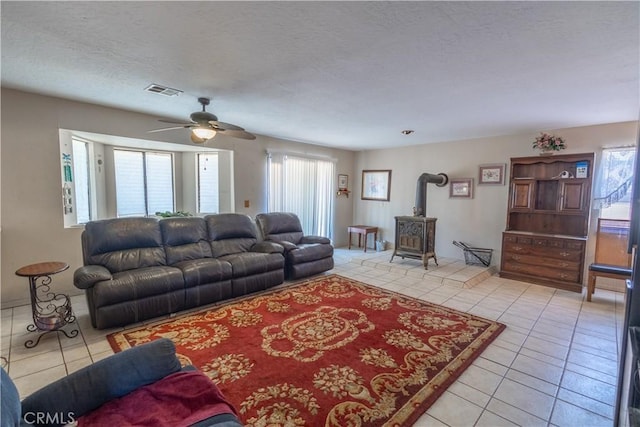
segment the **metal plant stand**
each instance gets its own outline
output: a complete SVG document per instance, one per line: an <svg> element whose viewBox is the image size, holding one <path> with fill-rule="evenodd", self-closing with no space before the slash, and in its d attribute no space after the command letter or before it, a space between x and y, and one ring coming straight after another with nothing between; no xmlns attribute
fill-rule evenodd
<svg viewBox="0 0 640 427"><path fill-rule="evenodd" d="M70 299L67 295L51 292L50 285L52 280L50 276L69 269L69 264L62 262L43 262L26 266L17 270L15 274L29 279L30 293L33 323L27 326L28 332L42 332L35 341L31 339L25 342L25 347L30 348L37 346L44 335L53 332L61 332L68 338L75 338L78 334L78 330L74 329L68 333L61 328L68 324L76 321L72 311Z"/></svg>

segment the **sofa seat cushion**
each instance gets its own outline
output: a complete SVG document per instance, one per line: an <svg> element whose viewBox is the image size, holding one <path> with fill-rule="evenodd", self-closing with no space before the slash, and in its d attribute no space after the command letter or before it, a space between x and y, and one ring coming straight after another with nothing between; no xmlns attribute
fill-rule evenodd
<svg viewBox="0 0 640 427"><path fill-rule="evenodd" d="M267 272L284 268L284 257L278 253L269 253L271 254L252 252L247 252L228 255L218 258L228 262L231 264L234 278L248 276Z"/></svg>
<svg viewBox="0 0 640 427"><path fill-rule="evenodd" d="M186 288L227 280L232 278L232 265L228 262L210 258L203 258L201 259L185 260L172 265L182 271Z"/></svg>
<svg viewBox="0 0 640 427"><path fill-rule="evenodd" d="M333 256L333 249L332 245L324 244L299 244L297 249L293 249L287 252L287 260L292 264L297 264L315 261L324 258Z"/></svg>
<svg viewBox="0 0 640 427"><path fill-rule="evenodd" d="M179 268L164 266L135 269L113 274L112 280L97 282L93 288L93 300L96 307L100 307L119 303L125 301L133 301L152 296L166 294L184 289L184 281L182 272Z"/></svg>
<svg viewBox="0 0 640 427"><path fill-rule="evenodd" d="M224 397L215 384L204 374L198 371L183 371L168 376L154 383L138 389L129 394L106 403L96 410L78 418L78 426L114 426L137 425L160 426L185 426L193 424L213 416L226 413L235 414L235 409Z"/></svg>

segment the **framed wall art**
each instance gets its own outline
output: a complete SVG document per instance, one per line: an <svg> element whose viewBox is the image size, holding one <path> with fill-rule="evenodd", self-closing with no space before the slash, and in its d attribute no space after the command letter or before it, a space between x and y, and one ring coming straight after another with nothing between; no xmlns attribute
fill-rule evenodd
<svg viewBox="0 0 640 427"><path fill-rule="evenodd" d="M390 201L390 192L391 170L362 170L362 183L361 200L367 200Z"/></svg>
<svg viewBox="0 0 640 427"><path fill-rule="evenodd" d="M338 177L338 189L342 191L343 190L348 190L348 175L344 174L339 174Z"/></svg>
<svg viewBox="0 0 640 427"><path fill-rule="evenodd" d="M486 165L479 165L479 184L500 185L504 185L505 179L505 164L490 164Z"/></svg>
<svg viewBox="0 0 640 427"><path fill-rule="evenodd" d="M473 198L473 178L457 178L455 179L450 179L450 198Z"/></svg>

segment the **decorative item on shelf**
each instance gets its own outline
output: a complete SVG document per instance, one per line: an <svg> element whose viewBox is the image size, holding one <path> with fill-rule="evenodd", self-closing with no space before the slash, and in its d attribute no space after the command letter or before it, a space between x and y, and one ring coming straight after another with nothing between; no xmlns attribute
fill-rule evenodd
<svg viewBox="0 0 640 427"><path fill-rule="evenodd" d="M532 143L532 147L541 151L539 155L552 155L554 151L558 151L566 149L566 143L562 137L556 136L543 132L541 132L541 135L535 139L536 140Z"/></svg>
<svg viewBox="0 0 640 427"><path fill-rule="evenodd" d="M350 191L348 189L348 175L344 174L339 174L338 177L338 190L336 193L337 196L345 195L348 199Z"/></svg>

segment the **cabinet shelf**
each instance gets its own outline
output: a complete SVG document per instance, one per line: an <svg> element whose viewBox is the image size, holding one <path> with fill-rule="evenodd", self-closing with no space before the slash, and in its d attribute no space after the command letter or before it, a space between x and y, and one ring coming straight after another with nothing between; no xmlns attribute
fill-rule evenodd
<svg viewBox="0 0 640 427"><path fill-rule="evenodd" d="M568 155L555 155L549 158L531 157L512 158L507 216L507 224L503 239L501 267L501 276L580 292L582 286L586 240L588 229L594 157L593 153ZM578 163L583 171L586 163L586 177L575 178ZM574 178L561 178L562 172L567 172Z"/></svg>

